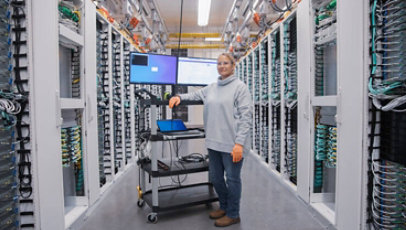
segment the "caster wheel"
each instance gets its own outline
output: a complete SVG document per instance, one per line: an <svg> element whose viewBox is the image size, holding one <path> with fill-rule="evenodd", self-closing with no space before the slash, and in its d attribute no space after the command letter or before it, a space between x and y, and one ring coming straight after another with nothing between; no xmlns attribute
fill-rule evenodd
<svg viewBox="0 0 406 230"><path fill-rule="evenodd" d="M143 201L145 200L139 200L137 201L137 205L139 208L143 207L145 202Z"/></svg>
<svg viewBox="0 0 406 230"><path fill-rule="evenodd" d="M150 213L150 215L149 213L147 217L148 221L148 222L152 223L156 223L158 221L158 217L156 213Z"/></svg>

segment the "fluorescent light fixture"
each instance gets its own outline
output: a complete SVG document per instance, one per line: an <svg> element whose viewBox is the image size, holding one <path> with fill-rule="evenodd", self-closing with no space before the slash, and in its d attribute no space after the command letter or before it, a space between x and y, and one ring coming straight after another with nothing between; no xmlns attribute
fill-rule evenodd
<svg viewBox="0 0 406 230"><path fill-rule="evenodd" d="M210 42L217 42L221 41L222 38L220 37L207 37L206 36L205 41Z"/></svg>
<svg viewBox="0 0 406 230"><path fill-rule="evenodd" d="M210 12L211 0L199 0L198 3L198 25L201 26L207 26L208 24L209 14Z"/></svg>

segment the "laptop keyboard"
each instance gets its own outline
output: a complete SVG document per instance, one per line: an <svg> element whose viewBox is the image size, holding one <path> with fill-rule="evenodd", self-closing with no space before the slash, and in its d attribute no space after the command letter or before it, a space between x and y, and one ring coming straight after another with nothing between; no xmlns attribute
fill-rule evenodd
<svg viewBox="0 0 406 230"><path fill-rule="evenodd" d="M202 131L198 130L188 130L184 131L175 131L162 133L165 135L194 135L201 134L203 135L204 133Z"/></svg>

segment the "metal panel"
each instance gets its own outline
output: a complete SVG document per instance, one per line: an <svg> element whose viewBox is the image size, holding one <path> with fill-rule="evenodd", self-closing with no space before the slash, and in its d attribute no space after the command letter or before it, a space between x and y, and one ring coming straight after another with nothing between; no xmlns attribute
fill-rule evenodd
<svg viewBox="0 0 406 230"><path fill-rule="evenodd" d="M86 102L85 115L85 121L86 148L87 150L84 163L86 172L87 188L88 189L87 193L89 198L89 205L92 205L98 198L100 192L99 183L98 149L97 114L97 88L96 81L97 83L96 74L96 37L95 33L96 29L96 10L94 4L86 0L85 3L84 33L84 37L85 44L84 48L85 62L84 61L85 69L85 92L86 98L84 98Z"/></svg>
<svg viewBox="0 0 406 230"><path fill-rule="evenodd" d="M354 1L341 1L337 4L338 26L337 41L338 61L338 81L339 87L337 109L338 107L338 127L337 180L337 191L336 225L338 229L359 229L361 225L361 207L363 139L364 108L367 106L366 85L364 67L364 44L366 40L364 37L364 1L360 0Z"/></svg>
<svg viewBox="0 0 406 230"><path fill-rule="evenodd" d="M309 202L310 196L310 169L309 167L311 158L310 151L310 144L312 140L310 133L310 123L309 119L310 113L310 83L311 75L310 77L311 64L310 60L311 48L311 29L310 6L309 1L303 1L298 5L297 14L298 19L297 22L297 29L298 45L297 49L298 55L298 144L299 148L298 149L297 182L298 194L304 201Z"/></svg>
<svg viewBox="0 0 406 230"><path fill-rule="evenodd" d="M38 183L38 192L39 222L35 228L45 230L64 229L64 209L63 198L62 167L60 154L54 154L61 151L61 138L59 126L61 125L59 94L59 79L54 77L59 75L58 42L58 21L57 6L58 2L53 0L46 0L48 1L32 5L32 27L36 30L32 32L33 48L32 64L34 65L32 80L34 88L31 99L34 109L32 113L35 117L33 134L36 144L33 152L37 161L33 162L37 171L33 176Z"/></svg>

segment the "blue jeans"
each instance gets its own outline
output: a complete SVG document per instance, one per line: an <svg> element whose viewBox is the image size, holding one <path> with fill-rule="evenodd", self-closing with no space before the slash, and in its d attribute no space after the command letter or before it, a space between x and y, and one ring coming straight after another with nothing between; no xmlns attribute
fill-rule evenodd
<svg viewBox="0 0 406 230"><path fill-rule="evenodd" d="M216 151L208 148L209 156L209 174L210 180L213 185L218 196L220 205L220 209L226 211L226 215L231 218L235 218L239 217L240 202L241 194L241 170L243 163L243 159L237 163L233 163L231 153ZM226 179L224 179L224 172L226 172Z"/></svg>

